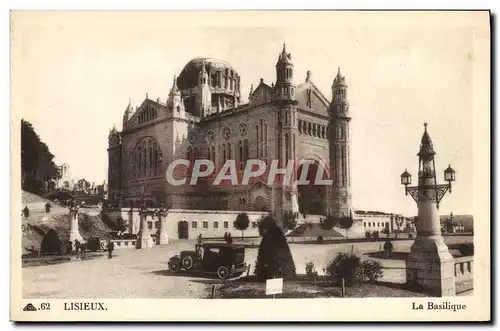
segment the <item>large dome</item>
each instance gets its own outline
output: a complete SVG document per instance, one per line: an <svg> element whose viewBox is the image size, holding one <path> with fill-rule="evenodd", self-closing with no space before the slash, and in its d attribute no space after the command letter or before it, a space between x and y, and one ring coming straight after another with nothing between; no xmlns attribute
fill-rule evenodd
<svg viewBox="0 0 500 331"><path fill-rule="evenodd" d="M225 89L231 91L236 90L237 94L239 94L239 84L240 78L238 74L228 62L223 60L210 57L198 57L189 61L182 70L178 78L177 83L180 90L183 91L196 87L198 83L199 74L204 62L209 78L209 84L211 88Z"/></svg>

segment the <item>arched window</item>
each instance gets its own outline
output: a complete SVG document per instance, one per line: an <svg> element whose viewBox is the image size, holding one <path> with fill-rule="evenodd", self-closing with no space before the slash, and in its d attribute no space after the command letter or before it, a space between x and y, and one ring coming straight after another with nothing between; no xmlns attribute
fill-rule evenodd
<svg viewBox="0 0 500 331"><path fill-rule="evenodd" d="M244 152L243 149L243 141L241 140L239 140L239 153L238 157L239 165L239 169L242 169L243 167Z"/></svg>
<svg viewBox="0 0 500 331"><path fill-rule="evenodd" d="M245 165L249 157L249 148L248 139L245 139L243 145L243 150L244 159L243 161Z"/></svg>
<svg viewBox="0 0 500 331"><path fill-rule="evenodd" d="M158 143L155 138L151 137L145 137L138 143L134 151L133 164L134 174L134 178L145 178L158 176L162 174L162 153Z"/></svg>
<svg viewBox="0 0 500 331"><path fill-rule="evenodd" d="M259 126L257 126L259 125L255 126L256 134L256 139L257 143L256 148L257 157L260 157L260 152L259 154L260 149L259 130Z"/></svg>

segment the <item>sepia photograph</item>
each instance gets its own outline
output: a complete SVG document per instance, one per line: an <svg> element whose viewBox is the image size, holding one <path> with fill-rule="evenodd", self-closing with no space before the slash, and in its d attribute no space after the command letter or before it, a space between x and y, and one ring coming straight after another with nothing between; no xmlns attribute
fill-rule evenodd
<svg viewBox="0 0 500 331"><path fill-rule="evenodd" d="M161 320L247 320L412 321L486 321L490 320L490 15L488 11L413 12L257 11L16 11L10 13L11 61L11 321L113 320L118 321ZM366 314L354 314L360 305L367 306ZM280 309L273 318L266 314L268 309Z"/></svg>

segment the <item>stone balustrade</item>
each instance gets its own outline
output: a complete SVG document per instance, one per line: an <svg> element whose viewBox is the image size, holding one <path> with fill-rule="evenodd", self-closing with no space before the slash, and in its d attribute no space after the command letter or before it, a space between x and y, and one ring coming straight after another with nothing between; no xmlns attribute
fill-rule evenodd
<svg viewBox="0 0 500 331"><path fill-rule="evenodd" d="M473 256L464 256L455 258L454 272L455 276L455 281L457 289L457 293L467 291L473 289Z"/></svg>
<svg viewBox="0 0 500 331"><path fill-rule="evenodd" d="M135 247L137 240L138 239L113 239L112 241L114 244L114 248L116 249L135 248ZM156 238L153 237L152 239L154 244L155 244Z"/></svg>

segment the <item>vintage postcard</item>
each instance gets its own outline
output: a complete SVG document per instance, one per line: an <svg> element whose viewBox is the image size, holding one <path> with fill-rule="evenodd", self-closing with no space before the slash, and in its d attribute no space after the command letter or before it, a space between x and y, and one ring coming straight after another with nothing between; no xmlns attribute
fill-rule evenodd
<svg viewBox="0 0 500 331"><path fill-rule="evenodd" d="M198 11L12 11L11 16L11 311L12 321L490 321L490 13L486 11L339 11Z"/></svg>

